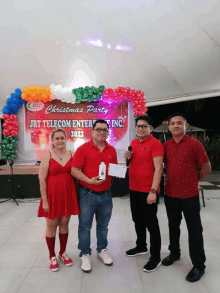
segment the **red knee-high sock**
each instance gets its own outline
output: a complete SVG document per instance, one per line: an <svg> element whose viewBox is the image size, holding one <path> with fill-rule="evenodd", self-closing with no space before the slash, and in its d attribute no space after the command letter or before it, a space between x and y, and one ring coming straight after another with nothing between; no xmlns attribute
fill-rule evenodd
<svg viewBox="0 0 220 293"><path fill-rule="evenodd" d="M55 251L55 237L47 237L46 235L46 241L48 248L49 252L49 256L50 258L56 256Z"/></svg>
<svg viewBox="0 0 220 293"><path fill-rule="evenodd" d="M66 248L68 237L68 233L63 234L59 233L60 247L60 251L59 253L61 257L62 255L66 250Z"/></svg>

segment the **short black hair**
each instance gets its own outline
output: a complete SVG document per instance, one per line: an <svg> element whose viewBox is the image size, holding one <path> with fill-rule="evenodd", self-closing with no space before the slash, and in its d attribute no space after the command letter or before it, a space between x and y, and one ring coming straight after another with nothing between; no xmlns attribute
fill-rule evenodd
<svg viewBox="0 0 220 293"><path fill-rule="evenodd" d="M177 112L175 113L174 113L168 117L168 124L170 124L171 119L174 117L179 116L183 117L186 123L187 123L187 121L186 117L183 113Z"/></svg>
<svg viewBox="0 0 220 293"><path fill-rule="evenodd" d="M135 122L137 126L137 122L140 120L146 120L144 121L148 122L149 125L153 126L153 119L149 116L140 116L136 118L135 121Z"/></svg>
<svg viewBox="0 0 220 293"><path fill-rule="evenodd" d="M93 125L93 130L94 130L97 124L98 123L102 123L106 124L108 129L109 129L109 125L108 124L105 120L101 119L98 119L98 121L97 119Z"/></svg>

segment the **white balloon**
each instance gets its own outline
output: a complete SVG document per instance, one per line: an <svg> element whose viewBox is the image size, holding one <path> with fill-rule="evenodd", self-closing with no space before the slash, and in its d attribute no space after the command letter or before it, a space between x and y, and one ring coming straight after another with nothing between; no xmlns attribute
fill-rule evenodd
<svg viewBox="0 0 220 293"><path fill-rule="evenodd" d="M74 99L74 97L68 96L65 98L69 101L75 100Z"/></svg>
<svg viewBox="0 0 220 293"><path fill-rule="evenodd" d="M62 93L63 88L61 87L63 86L60 85L56 86L55 91L58 93Z"/></svg>
<svg viewBox="0 0 220 293"><path fill-rule="evenodd" d="M55 92L56 97L61 97L61 94L59 92Z"/></svg>

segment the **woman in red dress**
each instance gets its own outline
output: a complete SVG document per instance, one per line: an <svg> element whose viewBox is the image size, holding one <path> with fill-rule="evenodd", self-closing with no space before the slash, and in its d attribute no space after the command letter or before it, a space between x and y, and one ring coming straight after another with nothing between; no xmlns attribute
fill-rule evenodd
<svg viewBox="0 0 220 293"><path fill-rule="evenodd" d="M67 267L68 266L72 265L72 260L66 255L66 248L68 236L68 226L71 215L79 215L79 210L74 179L71 175L71 165L73 153L67 150L66 149L66 132L62 129L56 129L51 133L52 150L44 155L40 165L39 178L41 195L41 199L37 217L46 217L46 241L49 251L49 258L50 270L57 271L59 267L55 252L55 240L57 227L59 226L59 234L60 246L59 257Z"/></svg>

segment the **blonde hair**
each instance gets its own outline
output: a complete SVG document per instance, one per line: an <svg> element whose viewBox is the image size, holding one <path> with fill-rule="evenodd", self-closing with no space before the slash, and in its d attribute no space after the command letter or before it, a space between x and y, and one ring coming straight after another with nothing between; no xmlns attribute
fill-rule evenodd
<svg viewBox="0 0 220 293"><path fill-rule="evenodd" d="M52 140L53 140L56 133L61 132L64 134L65 138L67 137L66 132L64 129L60 128L58 128L54 129L51 133L51 141L52 142ZM52 143L51 143L52 147L53 150L54 146L53 143Z"/></svg>

